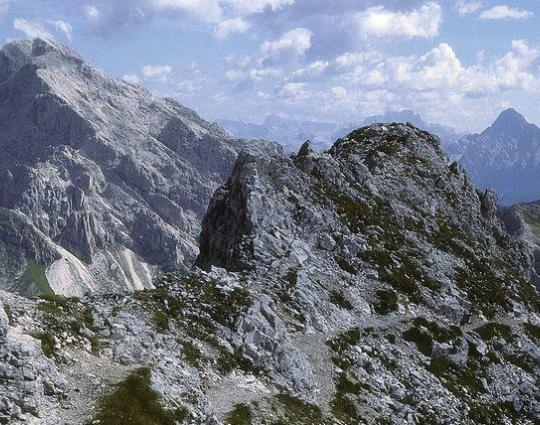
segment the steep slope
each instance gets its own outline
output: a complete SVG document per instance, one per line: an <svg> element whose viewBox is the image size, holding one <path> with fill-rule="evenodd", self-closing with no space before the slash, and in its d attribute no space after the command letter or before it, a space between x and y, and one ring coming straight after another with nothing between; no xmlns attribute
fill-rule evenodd
<svg viewBox="0 0 540 425"><path fill-rule="evenodd" d="M99 423L109 425L123 415L159 415L161 424L279 423L307 425L428 423L432 424L535 423L540 416L537 383L540 376L540 299L527 279L532 266L521 242L511 237L498 217L494 193L477 191L459 165L449 163L435 138L411 125L394 125L365 127L338 141L328 153L316 154L306 144L293 159L281 154L261 156L241 154L227 183L216 192L205 217L198 264L207 271L168 274L157 289L121 296L92 295L78 299L49 298L36 302L0 292L10 319L0 317L0 329L35 335L56 368L33 368L26 394L22 376L31 360L25 357L13 369L10 391L0 388L0 415L16 424ZM57 390L46 393L40 390L41 376ZM0 338L0 350L10 345Z"/></svg>
<svg viewBox="0 0 540 425"><path fill-rule="evenodd" d="M535 202L516 204L506 208L502 208L500 214L506 226L509 233L521 241L526 248L530 257L530 261L534 266L531 272L531 280L540 291L540 201Z"/></svg>
<svg viewBox="0 0 540 425"><path fill-rule="evenodd" d="M508 205L513 203L534 201L540 198L540 188L536 183L539 177L538 171L540 162L540 128L527 122L524 117L511 108L502 112L493 125L480 134L464 137L464 143L467 147L460 161L467 170L473 181L480 187L485 188L490 187L496 190L503 204Z"/></svg>
<svg viewBox="0 0 540 425"><path fill-rule="evenodd" d="M0 225L0 287L29 294L49 292L76 294L89 290L108 291L138 289L151 285L153 276L158 270L190 264L197 254L196 238L200 228L200 221L215 187L226 179L239 151L245 147L242 142L230 139L222 129L201 119L196 113L169 99L157 99L145 90L111 78L85 63L78 54L51 41L38 39L9 43L0 52Z"/></svg>

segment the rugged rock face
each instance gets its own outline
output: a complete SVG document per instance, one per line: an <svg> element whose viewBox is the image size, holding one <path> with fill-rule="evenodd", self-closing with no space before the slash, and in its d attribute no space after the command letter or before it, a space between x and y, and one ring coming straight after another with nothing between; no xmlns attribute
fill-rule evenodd
<svg viewBox="0 0 540 425"><path fill-rule="evenodd" d="M480 423L537 420L540 413L534 382L539 376L538 325L538 295L527 279L532 266L521 242L511 239L498 217L495 193L477 191L459 165L449 164L436 139L409 125L377 125L356 131L334 145L328 154L316 154L305 145L295 158L259 158L247 155L241 156L228 183L215 194L203 225L199 265L207 269L216 266L258 277L255 291L271 295L270 309L285 322L298 359L303 359L304 382L289 377L298 395L318 405L340 423ZM271 368L272 360L264 356L258 366ZM279 275L282 281L265 282L265 277ZM279 371L279 355L275 355L274 366ZM265 344L260 344L258 352L266 352Z"/></svg>
<svg viewBox="0 0 540 425"><path fill-rule="evenodd" d="M540 190L537 184L540 153L540 128L526 121L524 117L514 110L510 109L502 112L493 125L480 134L466 136L461 142L466 148L460 160L475 183L482 188L494 188L500 196L501 202L505 205L510 205L514 203L535 201L540 198Z"/></svg>
<svg viewBox="0 0 540 425"><path fill-rule="evenodd" d="M530 203L517 204L507 208L501 208L500 215L506 226L509 233L520 240L526 248L530 258L530 262L533 266L531 273L531 280L540 291L540 201Z"/></svg>
<svg viewBox="0 0 540 425"><path fill-rule="evenodd" d="M114 291L140 289L150 286L156 270L189 266L197 254L196 238L200 230L200 222L214 189L227 178L239 152L248 146L237 140L232 140L220 128L201 119L197 114L169 99L157 99L145 90L111 78L85 63L78 54L53 42L38 39L31 41L19 41L6 45L0 52L0 258L0 287L29 294L53 292L72 295L95 290Z"/></svg>
<svg viewBox="0 0 540 425"><path fill-rule="evenodd" d="M53 362L43 354L39 340L22 332L20 328L13 328L10 317L12 312L8 306L9 316L6 312L6 307L0 302L0 379L2 386L0 393L0 423L11 423L11 420L23 420L26 414L33 416L38 415L40 411L47 403L47 398L61 397L64 392L65 382L58 372Z"/></svg>
<svg viewBox="0 0 540 425"><path fill-rule="evenodd" d="M135 413L141 392L146 400L159 396L164 424L276 423L299 424L428 424L535 423L540 416L537 382L540 377L540 299L528 279L532 266L523 241L510 235L498 215L494 193L477 191L459 165L449 164L436 138L409 125L395 125L365 127L338 141L327 154L315 154L306 143L296 156L241 154L227 183L216 192L204 220L198 264L204 270L167 275L157 288L130 295L91 295L75 300L55 296L34 302L0 291L11 325L0 315L1 328L38 337L53 369L38 370L35 376L51 379L60 392L46 395L34 389L39 401L36 411L19 411L25 399L0 387L0 413L12 423L67 424L101 423L109 425L110 405ZM120 396L113 388L119 381L126 406L112 403ZM10 388L22 388L23 379L11 377ZM134 380L142 384L133 394L125 391ZM4 353L5 338L0 341L0 353Z"/></svg>

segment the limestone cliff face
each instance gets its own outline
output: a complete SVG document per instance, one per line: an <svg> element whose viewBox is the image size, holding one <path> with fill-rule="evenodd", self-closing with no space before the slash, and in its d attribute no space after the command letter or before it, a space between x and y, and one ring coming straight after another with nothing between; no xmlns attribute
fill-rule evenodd
<svg viewBox="0 0 540 425"><path fill-rule="evenodd" d="M240 150L250 147L231 139L218 127L203 120L194 112L169 99L157 99L143 89L109 77L85 63L78 54L51 41L37 39L32 41L19 41L6 45L0 52L0 215L0 256L5 267L0 268L0 287L16 290L22 288L29 294L52 290L64 294L79 294L88 290L110 291L139 289L150 286L154 275L159 270L190 265L197 254L197 236L200 230L200 222L214 189L226 179Z"/></svg>

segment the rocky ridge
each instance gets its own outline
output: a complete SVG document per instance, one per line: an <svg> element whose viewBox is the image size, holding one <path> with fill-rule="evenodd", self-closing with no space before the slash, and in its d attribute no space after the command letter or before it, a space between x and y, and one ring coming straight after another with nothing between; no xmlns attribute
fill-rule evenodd
<svg viewBox="0 0 540 425"><path fill-rule="evenodd" d="M93 295L75 299L49 297L35 302L12 294L0 293L11 319L0 321L6 335L30 334L41 340L43 368L34 370L38 383L48 381L58 393L46 394L36 385L20 396L24 380L11 378L12 392L0 391L0 413L14 423L67 424L106 421L114 384L109 377L147 382L167 413L162 424L274 423L301 424L511 423L534 424L540 416L540 401L538 397L540 326L538 294L528 280L534 265L523 240L508 234L509 222L501 220L494 193L476 190L459 164L449 163L436 138L410 125L371 125L337 141L327 154L314 153L306 143L295 156L241 154L226 184L215 193L203 222L197 271L168 274L157 288L130 295ZM101 366L89 381L80 377L98 360ZM24 401L33 397L35 408L25 408ZM0 354L10 344L0 340Z"/></svg>
<svg viewBox="0 0 540 425"><path fill-rule="evenodd" d="M214 190L227 178L239 152L245 149L258 151L278 149L269 144L244 142L232 139L220 128L203 120L194 112L169 99L158 99L142 88L110 77L89 65L74 51L52 41L37 39L12 42L0 51L0 247L0 288L27 294L60 293L66 295L80 295L88 291L127 291L151 287L156 274L164 270L190 266L198 253L197 242L201 220Z"/></svg>

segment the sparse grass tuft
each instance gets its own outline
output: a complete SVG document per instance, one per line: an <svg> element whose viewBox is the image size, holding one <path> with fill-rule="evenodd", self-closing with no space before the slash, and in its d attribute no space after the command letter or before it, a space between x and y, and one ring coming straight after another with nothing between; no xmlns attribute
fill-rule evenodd
<svg viewBox="0 0 540 425"><path fill-rule="evenodd" d="M287 273L283 278L289 285L293 287L296 286L298 279L297 270L295 269L290 269Z"/></svg>
<svg viewBox="0 0 540 425"><path fill-rule="evenodd" d="M225 419L225 424L230 425L252 425L253 416L250 407L246 404L241 403L236 405L232 411L228 413Z"/></svg>
<svg viewBox="0 0 540 425"><path fill-rule="evenodd" d="M375 304L374 308L377 313L382 315L387 314L396 310L398 306L397 301L398 301L398 297L396 292L392 290L379 290L376 292L377 300Z"/></svg>
<svg viewBox="0 0 540 425"><path fill-rule="evenodd" d="M50 295L54 293L50 286L43 267L38 263L34 261L30 261L27 266L24 272L18 280L18 287L20 292L24 295Z"/></svg>
<svg viewBox="0 0 540 425"><path fill-rule="evenodd" d="M515 340L515 336L512 332L510 326L503 324L490 322L480 327L475 330L481 338L487 341L491 340L495 338L499 337L510 343Z"/></svg>
<svg viewBox="0 0 540 425"><path fill-rule="evenodd" d="M528 322L523 325L525 332L536 344L540 344L540 326L535 325L531 323Z"/></svg>
<svg viewBox="0 0 540 425"><path fill-rule="evenodd" d="M182 343L183 349L183 354L186 360L190 364L195 367L199 366L202 358L202 354L200 350L194 345L191 342L185 341Z"/></svg>
<svg viewBox="0 0 540 425"><path fill-rule="evenodd" d="M355 308L354 307L351 303L344 295L342 291L338 290L332 290L329 295L330 299L331 302L336 305L346 310L352 310Z"/></svg>
<svg viewBox="0 0 540 425"><path fill-rule="evenodd" d="M186 418L186 411L183 409L172 411L165 410L160 403L158 394L151 387L151 371L144 367L133 372L123 381L118 385L116 389L103 400L98 413L92 423L98 423L101 425L173 425Z"/></svg>
<svg viewBox="0 0 540 425"><path fill-rule="evenodd" d="M158 310L154 312L154 323L158 332L162 333L166 332L169 328L169 319L168 315L164 311Z"/></svg>
<svg viewBox="0 0 540 425"><path fill-rule="evenodd" d="M55 343L53 335L49 333L45 332L44 333L40 333L32 334L32 336L40 341L42 350L45 356L50 357L54 356L55 350Z"/></svg>

